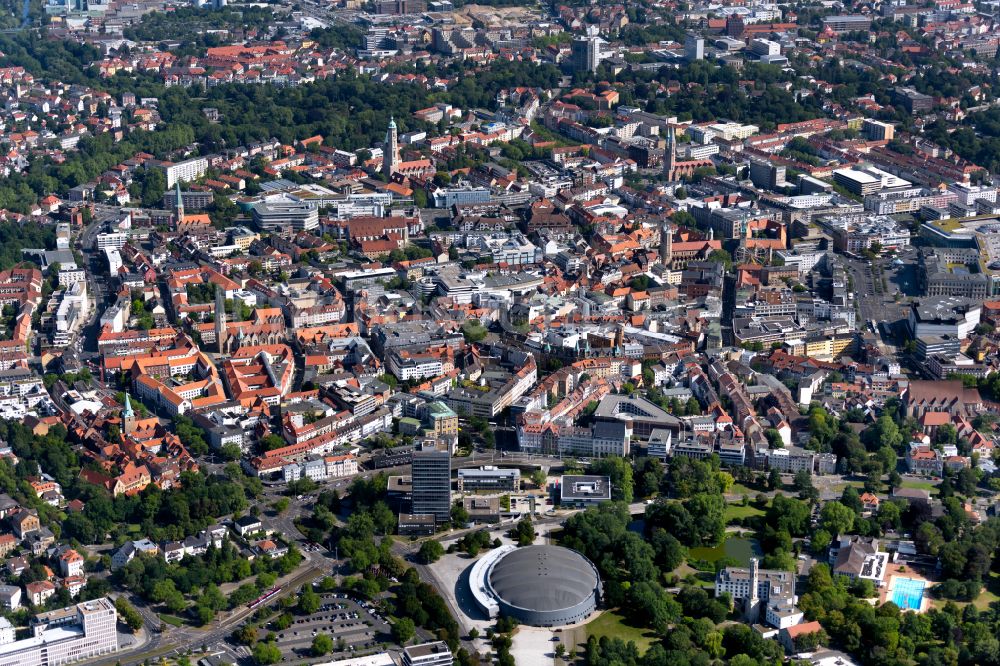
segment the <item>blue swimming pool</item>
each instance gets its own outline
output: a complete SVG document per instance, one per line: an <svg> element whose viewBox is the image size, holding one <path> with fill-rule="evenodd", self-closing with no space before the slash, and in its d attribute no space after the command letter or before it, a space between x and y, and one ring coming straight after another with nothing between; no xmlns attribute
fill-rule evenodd
<svg viewBox="0 0 1000 666"><path fill-rule="evenodd" d="M891 600L902 610L918 610L920 609L925 587L925 581L916 579L896 577L894 581L894 587Z"/></svg>

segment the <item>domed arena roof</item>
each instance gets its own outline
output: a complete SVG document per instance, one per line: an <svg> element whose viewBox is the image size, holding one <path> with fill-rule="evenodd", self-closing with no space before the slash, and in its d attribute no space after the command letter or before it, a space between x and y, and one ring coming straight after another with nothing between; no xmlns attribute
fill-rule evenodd
<svg viewBox="0 0 1000 666"><path fill-rule="evenodd" d="M511 606L532 611L557 611L573 607L591 597L600 583L594 565L580 553L563 547L542 545L519 548L503 556L493 567L489 575L489 584L500 599Z"/></svg>

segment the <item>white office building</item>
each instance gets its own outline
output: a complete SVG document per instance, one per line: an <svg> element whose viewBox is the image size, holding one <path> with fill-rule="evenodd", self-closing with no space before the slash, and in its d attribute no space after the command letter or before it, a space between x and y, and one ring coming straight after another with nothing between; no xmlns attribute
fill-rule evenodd
<svg viewBox="0 0 1000 666"><path fill-rule="evenodd" d="M61 266L58 275L58 282L59 286L68 286L74 283L86 280L86 273L84 269L78 267L74 264L69 264Z"/></svg>
<svg viewBox="0 0 1000 666"><path fill-rule="evenodd" d="M114 232L112 233L105 233L99 234L96 238L96 246L98 250L104 250L107 248L112 248L120 250L128 241L129 235L125 232Z"/></svg>
<svg viewBox="0 0 1000 666"><path fill-rule="evenodd" d="M107 598L100 598L69 607L39 614L31 622L32 635L19 641L13 640L12 632L6 632L0 626L0 666L56 666L115 652L119 649L117 630L117 614L113 603Z"/></svg>
<svg viewBox="0 0 1000 666"><path fill-rule="evenodd" d="M85 321L89 312L89 300L87 294L87 283L83 281L72 284L63 292L61 300L56 311L55 324L52 337L52 341L55 346L66 346L70 341L73 334Z"/></svg>
<svg viewBox="0 0 1000 666"><path fill-rule="evenodd" d="M120 251L114 247L105 247L104 251L110 275L115 276L122 267L123 263Z"/></svg>

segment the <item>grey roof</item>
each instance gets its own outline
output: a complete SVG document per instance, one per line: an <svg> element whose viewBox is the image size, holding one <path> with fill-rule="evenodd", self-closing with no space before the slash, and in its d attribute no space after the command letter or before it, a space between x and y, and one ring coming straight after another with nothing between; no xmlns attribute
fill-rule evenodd
<svg viewBox="0 0 1000 666"><path fill-rule="evenodd" d="M595 439L601 439L624 440L626 436L626 424L621 421L595 421L593 429L593 435Z"/></svg>
<svg viewBox="0 0 1000 666"><path fill-rule="evenodd" d="M563 501L572 500L611 500L611 485L609 476L591 475L563 475L561 479L561 496Z"/></svg>
<svg viewBox="0 0 1000 666"><path fill-rule="evenodd" d="M667 424L678 424L679 420L656 405L642 397L635 394L629 395L609 394L602 398L594 414L594 418L599 420L616 419L644 420L657 421Z"/></svg>
<svg viewBox="0 0 1000 666"><path fill-rule="evenodd" d="M493 567L489 577L489 582L495 592L503 601L512 606L537 611L555 611L574 607L594 593L599 581L596 569L589 560L575 551L563 547L542 545L519 548L502 557Z"/></svg>

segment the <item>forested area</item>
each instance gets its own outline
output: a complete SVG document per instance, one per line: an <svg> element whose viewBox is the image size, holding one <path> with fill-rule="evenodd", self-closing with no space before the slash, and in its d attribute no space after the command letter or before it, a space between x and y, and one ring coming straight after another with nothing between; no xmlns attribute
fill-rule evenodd
<svg viewBox="0 0 1000 666"><path fill-rule="evenodd" d="M234 31L249 28L257 28L265 31L273 25L276 19L271 7L246 5L239 7L225 6L219 9L179 6L168 12L153 12L145 14L140 21L127 27L123 34L127 39L146 42L169 41L181 41L183 47L194 47L200 53L202 49L223 44L223 36L216 31Z"/></svg>
<svg viewBox="0 0 1000 666"><path fill-rule="evenodd" d="M792 91L785 90L779 83L795 80L795 76L785 72L778 66L749 63L740 71L730 67L718 67L707 61L694 61L677 70L664 68L657 72L623 70L617 75L606 69L598 71L598 79L613 82L627 82L635 85L621 91L621 104L640 106L646 111L698 122L720 119L759 125L763 131L772 130L779 123L797 122L823 116L821 101L814 95L797 100ZM686 91L668 96L661 92L661 85L671 80L679 82ZM743 89L741 81L754 81L753 91L748 92Z"/></svg>
<svg viewBox="0 0 1000 666"><path fill-rule="evenodd" d="M944 123L936 122L929 126L927 133L929 138L940 145L955 151L958 155L979 165L993 172L1000 170L1000 108L993 107L984 111L970 115L958 129L950 131Z"/></svg>
<svg viewBox="0 0 1000 666"><path fill-rule="evenodd" d="M201 558L187 557L176 563L168 563L160 556L138 556L113 575L115 583L138 594L154 604L161 604L172 613L191 612L197 624L204 625L211 621L219 611L236 608L248 603L273 586L278 577L287 575L301 563L303 557L293 544L281 558L257 557L251 562L241 555L235 544L224 542L222 548L210 547ZM239 582L255 575L255 579L242 585L225 596L219 589L220 585Z"/></svg>
<svg viewBox="0 0 1000 666"><path fill-rule="evenodd" d="M13 221L2 221L0 225L0 270L6 270L26 260L21 251L25 249L48 249L54 245L55 235L54 228L41 226L36 224L23 224ZM0 192L4 188L0 186Z"/></svg>

